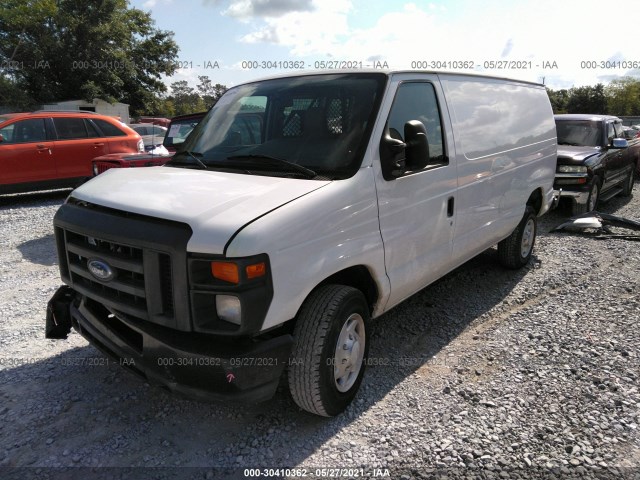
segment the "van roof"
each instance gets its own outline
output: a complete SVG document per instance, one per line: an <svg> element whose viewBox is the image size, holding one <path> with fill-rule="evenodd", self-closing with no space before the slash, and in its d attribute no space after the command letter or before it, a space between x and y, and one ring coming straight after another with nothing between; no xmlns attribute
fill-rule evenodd
<svg viewBox="0 0 640 480"><path fill-rule="evenodd" d="M543 88L545 84L524 80L472 72L433 70L394 70L367 68L358 70L350 69L337 69L333 70L329 69L321 70L303 70L274 75L258 78L238 84L238 85L249 84L261 81L282 78L315 75L344 74L382 74L389 77L394 75L403 74L428 74L452 76L467 76L477 78L487 78L536 86Z"/></svg>

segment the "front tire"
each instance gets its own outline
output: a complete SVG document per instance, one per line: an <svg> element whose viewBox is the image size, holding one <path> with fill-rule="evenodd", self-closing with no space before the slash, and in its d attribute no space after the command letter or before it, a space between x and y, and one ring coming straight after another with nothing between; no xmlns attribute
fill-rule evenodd
<svg viewBox="0 0 640 480"><path fill-rule="evenodd" d="M498 257L501 264L508 268L515 269L520 268L527 264L530 260L535 242L537 231L537 219L535 210L532 206L527 205L523 218L511 235L498 243Z"/></svg>
<svg viewBox="0 0 640 480"><path fill-rule="evenodd" d="M325 285L312 292L302 306L298 316L294 332L294 345L288 373L288 383L293 398L297 405L307 411L318 415L330 417L339 414L351 403L357 392L364 374L369 345L369 309L363 293L352 287L341 285Z"/></svg>
<svg viewBox="0 0 640 480"><path fill-rule="evenodd" d="M634 187L635 179L634 172L634 168L630 169L629 174L623 185L623 190L621 194L623 197L627 197L631 195Z"/></svg>
<svg viewBox="0 0 640 480"><path fill-rule="evenodd" d="M592 184L589 193L588 199L586 204L582 204L574 203L572 206L572 216L576 216L587 212L594 211L597 205L599 198L600 190L600 186L599 179L596 175L592 180Z"/></svg>

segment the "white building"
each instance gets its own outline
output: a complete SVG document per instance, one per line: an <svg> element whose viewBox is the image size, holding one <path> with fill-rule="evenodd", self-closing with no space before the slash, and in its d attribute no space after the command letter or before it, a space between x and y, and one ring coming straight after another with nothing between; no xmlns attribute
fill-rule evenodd
<svg viewBox="0 0 640 480"><path fill-rule="evenodd" d="M88 102L85 100L72 100L43 105L42 110L70 110L89 111L104 115L111 116L127 124L130 122L129 111L129 104L117 103L112 104L103 100L96 98L92 102Z"/></svg>

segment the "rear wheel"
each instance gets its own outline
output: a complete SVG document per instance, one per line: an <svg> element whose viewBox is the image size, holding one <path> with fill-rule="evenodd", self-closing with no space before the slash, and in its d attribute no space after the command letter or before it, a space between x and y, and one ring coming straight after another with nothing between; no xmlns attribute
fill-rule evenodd
<svg viewBox="0 0 640 480"><path fill-rule="evenodd" d="M498 257L501 264L508 268L517 269L527 264L530 260L535 242L537 231L537 222L536 213L534 209L531 205L527 205L523 218L511 235L498 244Z"/></svg>
<svg viewBox="0 0 640 480"><path fill-rule="evenodd" d="M340 285L325 285L312 292L301 308L294 332L294 343L292 357L288 372L288 383L294 401L303 409L320 416L334 416L340 413L351 403L357 392L363 377L369 345L369 333L368 329L369 313L367 302L360 291L352 287Z"/></svg>

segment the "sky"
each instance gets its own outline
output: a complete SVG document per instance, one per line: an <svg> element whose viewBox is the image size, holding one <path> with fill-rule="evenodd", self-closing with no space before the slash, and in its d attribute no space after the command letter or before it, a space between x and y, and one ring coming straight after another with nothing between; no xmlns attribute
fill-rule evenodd
<svg viewBox="0 0 640 480"><path fill-rule="evenodd" d="M637 26L630 27L629 19L640 19L640 0L628 0L615 9L602 0L464 0L416 1L344 0L129 0L132 6L150 12L158 28L175 32L174 39L181 49L177 58L179 70L164 82L186 80L195 88L199 75L206 75L214 82L229 86L297 69L315 70L346 66L356 68L418 69L474 72L538 82L555 89L609 82L626 74L640 78L640 42Z"/></svg>

